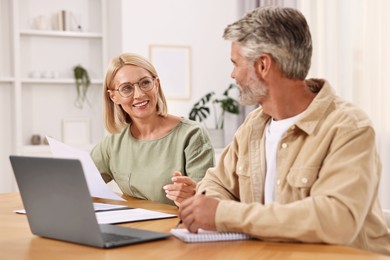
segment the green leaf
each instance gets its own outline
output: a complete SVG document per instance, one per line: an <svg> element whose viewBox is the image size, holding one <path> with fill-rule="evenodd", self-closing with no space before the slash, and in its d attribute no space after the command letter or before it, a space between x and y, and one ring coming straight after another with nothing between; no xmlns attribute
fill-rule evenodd
<svg viewBox="0 0 390 260"><path fill-rule="evenodd" d="M81 109L82 109L85 101L90 105L90 104L87 98L87 91L90 84L90 79L88 73L86 69L79 65L73 68L74 76L76 85L77 97L75 101L75 106Z"/></svg>
<svg viewBox="0 0 390 260"><path fill-rule="evenodd" d="M221 108L222 112L219 116L215 114L216 112L215 106L211 106L214 108L213 111L215 115L215 128L219 128L222 129L224 125L224 113L226 112L235 114L239 114L239 102L232 98L228 96L230 90L238 87L234 84L230 84L229 86L223 93L224 99L219 99L215 97L216 93L212 91L206 94L197 102L193 106L189 114L189 119L201 122L207 119L210 114L209 104L218 104Z"/></svg>
<svg viewBox="0 0 390 260"><path fill-rule="evenodd" d="M191 120L202 122L203 120L207 118L210 113L210 109L207 107L200 107L198 108L194 108L190 111L189 118Z"/></svg>

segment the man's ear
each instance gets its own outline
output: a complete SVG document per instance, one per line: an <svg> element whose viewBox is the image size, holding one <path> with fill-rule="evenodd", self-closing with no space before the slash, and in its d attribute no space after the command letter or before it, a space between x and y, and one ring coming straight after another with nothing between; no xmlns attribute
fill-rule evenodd
<svg viewBox="0 0 390 260"><path fill-rule="evenodd" d="M261 54L257 59L255 63L256 72L262 76L264 78L268 73L270 69L272 63L272 59L270 55L266 54Z"/></svg>

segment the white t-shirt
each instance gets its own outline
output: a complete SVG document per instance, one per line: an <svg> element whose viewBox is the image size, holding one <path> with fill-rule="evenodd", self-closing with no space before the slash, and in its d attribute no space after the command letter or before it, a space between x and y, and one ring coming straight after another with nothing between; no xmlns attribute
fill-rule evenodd
<svg viewBox="0 0 390 260"><path fill-rule="evenodd" d="M275 198L275 193L276 171L276 162L278 146L282 136L287 130L290 127L298 120L302 113L301 113L293 117L281 120L276 121L271 119L266 129L265 145L266 151L266 171L265 186L264 203L267 204L273 202Z"/></svg>

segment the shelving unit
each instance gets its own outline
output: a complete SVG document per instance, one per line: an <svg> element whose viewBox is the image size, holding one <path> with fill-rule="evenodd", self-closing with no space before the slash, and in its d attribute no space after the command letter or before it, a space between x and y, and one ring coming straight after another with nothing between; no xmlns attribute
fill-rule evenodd
<svg viewBox="0 0 390 260"><path fill-rule="evenodd" d="M89 123L90 132L84 143L71 144L82 148L89 149L103 137L104 131L102 116L102 99L101 95L105 67L107 63L106 30L106 20L107 0L62 0L58 1L44 0L1 0L10 10L10 19L12 25L9 38L11 39L13 48L10 48L12 69L7 76L0 74L0 83L11 84L13 89L12 111L13 115L13 133L14 153L18 154L39 155L51 153L46 145L30 145L31 135L39 134L42 138L47 135L66 142L70 140L63 140L64 122L69 120L69 118L82 119ZM88 70L91 81L87 96L89 102L81 109L74 106L77 94L73 72L73 66L81 65ZM81 26L82 31L59 31L54 19L61 10L65 10L76 18L73 22ZM34 22L38 17L46 23L43 30L37 29Z"/></svg>
<svg viewBox="0 0 390 260"><path fill-rule="evenodd" d="M20 81L24 84L70 84L74 85L75 83L73 78L69 78L53 79L40 79L28 78L24 78ZM96 84L103 84L103 81L100 79L92 79L91 82L92 85Z"/></svg>
<svg viewBox="0 0 390 260"><path fill-rule="evenodd" d="M81 38L96 38L100 39L104 36L100 33L82 32L62 31L56 31L52 30L48 31L42 30L24 30L20 31L20 36L31 36L52 37L60 37Z"/></svg>
<svg viewBox="0 0 390 260"><path fill-rule="evenodd" d="M3 77L5 78L0 78L0 83L10 83L14 82L14 78L12 77Z"/></svg>

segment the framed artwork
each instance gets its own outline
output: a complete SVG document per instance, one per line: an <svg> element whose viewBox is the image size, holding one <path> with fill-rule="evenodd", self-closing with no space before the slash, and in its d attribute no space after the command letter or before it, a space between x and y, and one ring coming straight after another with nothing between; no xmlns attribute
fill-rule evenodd
<svg viewBox="0 0 390 260"><path fill-rule="evenodd" d="M191 99L191 48L188 46L160 45L149 45L149 59L155 67L159 76L162 88L167 99Z"/></svg>
<svg viewBox="0 0 390 260"><path fill-rule="evenodd" d="M80 118L64 118L63 121L62 133L63 135L63 142L67 144L79 145L83 145L90 144L90 138L91 140L90 133L91 129L90 128L90 122L89 118L82 117Z"/></svg>

